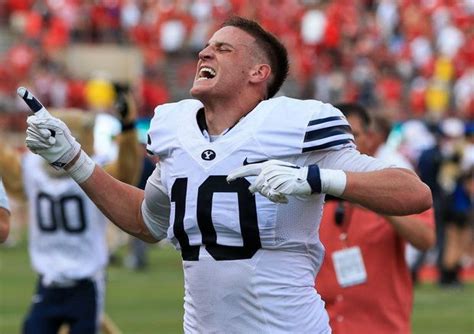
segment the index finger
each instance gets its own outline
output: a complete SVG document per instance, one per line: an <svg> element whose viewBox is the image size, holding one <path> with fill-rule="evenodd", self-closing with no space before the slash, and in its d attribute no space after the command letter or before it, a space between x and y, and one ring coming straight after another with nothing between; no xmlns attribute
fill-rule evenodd
<svg viewBox="0 0 474 334"><path fill-rule="evenodd" d="M28 106L33 113L39 117L41 117L49 115L49 113L46 109L36 97L24 87L19 87L17 90L17 94L21 97Z"/></svg>
<svg viewBox="0 0 474 334"><path fill-rule="evenodd" d="M262 163L257 163L259 164L250 164L240 167L237 168L231 171L226 178L227 182L229 182L233 181L238 178L248 176L256 176L260 174L262 170Z"/></svg>

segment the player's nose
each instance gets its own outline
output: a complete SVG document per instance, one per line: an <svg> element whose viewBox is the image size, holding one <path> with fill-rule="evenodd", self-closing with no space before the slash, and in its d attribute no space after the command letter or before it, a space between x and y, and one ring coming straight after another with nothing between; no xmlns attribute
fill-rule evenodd
<svg viewBox="0 0 474 334"><path fill-rule="evenodd" d="M207 46L199 52L198 56L200 60L207 60L212 58L213 57L213 53L211 45L209 45Z"/></svg>

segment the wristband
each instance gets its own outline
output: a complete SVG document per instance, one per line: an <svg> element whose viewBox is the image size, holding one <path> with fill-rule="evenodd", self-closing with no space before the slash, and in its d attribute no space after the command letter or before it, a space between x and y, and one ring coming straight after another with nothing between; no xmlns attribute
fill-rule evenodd
<svg viewBox="0 0 474 334"><path fill-rule="evenodd" d="M135 129L135 122L134 121L127 123L121 122L121 132L124 132Z"/></svg>
<svg viewBox="0 0 474 334"><path fill-rule="evenodd" d="M321 188L321 192L327 194L335 196L341 196L345 190L347 179L347 177L344 171L340 170L324 169L320 169Z"/></svg>
<svg viewBox="0 0 474 334"><path fill-rule="evenodd" d="M322 185L321 187L321 182L320 169L318 165L310 165L309 167L308 165L307 181L309 184L311 188L311 193L321 193Z"/></svg>
<svg viewBox="0 0 474 334"><path fill-rule="evenodd" d="M76 162L72 166L66 170L70 177L75 180L79 184L84 182L90 177L94 170L95 166L95 162L81 149L80 155Z"/></svg>

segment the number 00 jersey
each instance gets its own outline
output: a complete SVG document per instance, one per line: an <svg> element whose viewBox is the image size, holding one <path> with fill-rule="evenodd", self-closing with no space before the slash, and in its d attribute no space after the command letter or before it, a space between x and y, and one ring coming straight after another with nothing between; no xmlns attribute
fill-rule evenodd
<svg viewBox="0 0 474 334"><path fill-rule="evenodd" d="M24 156L23 167L24 189L28 197L29 209L29 250L33 268L43 277L42 282L47 285L53 282L61 283L65 281L91 277L100 273L105 268L107 261L107 249L105 228L106 221L104 216L76 183L69 176L59 177L52 177L46 170L45 161L38 155L29 153Z"/></svg>
<svg viewBox="0 0 474 334"><path fill-rule="evenodd" d="M243 178L227 184L226 177L231 170L243 165L271 159L283 160L300 165L318 164L322 168L364 171L384 168L382 164L371 158L361 155L355 150L349 125L343 115L331 105L312 100L304 101L281 97L262 102L226 133L213 142L205 138L195 118L202 104L194 99L157 107L151 125L147 150L160 157L161 175L153 173L148 184L161 180L171 200L170 223L167 236L182 253L185 279L185 332L208 333L318 333L328 331L328 322L323 303L314 289L314 278L322 262L324 250L319 240L318 231L325 195L316 194L305 199L289 198L289 204L275 204L259 194L253 195L247 190L254 178ZM144 219L150 230L159 239L162 227Z"/></svg>

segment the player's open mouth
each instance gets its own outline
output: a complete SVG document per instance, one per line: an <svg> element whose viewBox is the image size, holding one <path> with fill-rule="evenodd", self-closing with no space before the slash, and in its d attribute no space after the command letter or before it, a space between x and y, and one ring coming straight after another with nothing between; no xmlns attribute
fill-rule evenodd
<svg viewBox="0 0 474 334"><path fill-rule="evenodd" d="M211 79L215 77L216 75L216 71L213 69L209 67L201 67L199 71L197 81Z"/></svg>

